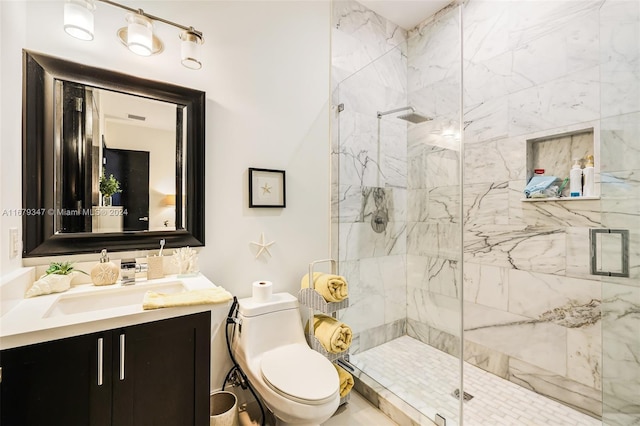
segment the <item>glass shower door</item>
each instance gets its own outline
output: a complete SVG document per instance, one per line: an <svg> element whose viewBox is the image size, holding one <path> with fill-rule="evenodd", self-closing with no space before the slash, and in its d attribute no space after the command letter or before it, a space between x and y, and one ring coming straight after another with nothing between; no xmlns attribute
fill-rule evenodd
<svg viewBox="0 0 640 426"><path fill-rule="evenodd" d="M378 25L381 18L354 2L333 2L337 19L333 42L335 88L332 98L332 254L339 262L339 271L349 282L349 307L340 313L340 319L352 328L354 337L350 350L350 360L358 370L355 374L365 386L365 394L378 395L374 398L397 422L427 424L440 416L450 425L460 424L461 366L461 306L462 288L461 249L461 160L460 133L461 65L460 8L450 6L412 31L388 31L392 24ZM361 59L379 51L371 62L361 63Z"/></svg>
<svg viewBox="0 0 640 426"><path fill-rule="evenodd" d="M629 276L602 276L602 386L603 408L602 421L604 425L618 426L637 425L640 421L640 60L640 2L625 1L606 1L601 8L600 28L601 82L601 157L600 161L602 229L628 231L628 244L622 245L623 233L608 234L610 244L598 244L598 267L604 270Z"/></svg>

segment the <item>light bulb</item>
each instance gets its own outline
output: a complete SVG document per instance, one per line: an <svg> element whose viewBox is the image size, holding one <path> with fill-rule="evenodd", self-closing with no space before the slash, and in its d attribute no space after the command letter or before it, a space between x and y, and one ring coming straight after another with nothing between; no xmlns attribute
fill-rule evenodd
<svg viewBox="0 0 640 426"><path fill-rule="evenodd" d="M93 0L67 0L64 5L64 30L70 35L79 39L89 41L94 39L94 21L93 10L95 10L95 5Z"/></svg>
<svg viewBox="0 0 640 426"><path fill-rule="evenodd" d="M127 16L128 28L127 47L134 53L143 56L150 56L153 52L153 26L151 20L140 14L130 14Z"/></svg>
<svg viewBox="0 0 640 426"><path fill-rule="evenodd" d="M192 29L183 31L180 36L181 41L181 63L186 67L192 69L199 69L203 66L200 60L200 47L203 42L203 38Z"/></svg>

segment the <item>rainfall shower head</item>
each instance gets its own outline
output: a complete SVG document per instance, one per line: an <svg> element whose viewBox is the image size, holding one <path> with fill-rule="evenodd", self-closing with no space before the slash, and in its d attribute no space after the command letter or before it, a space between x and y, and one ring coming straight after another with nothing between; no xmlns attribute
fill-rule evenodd
<svg viewBox="0 0 640 426"><path fill-rule="evenodd" d="M421 114L416 112L414 107L409 106L403 107L383 112L377 111L377 117L382 119L382 116L399 112L404 111L411 111L408 113L397 116L397 118L416 124L432 120L432 118Z"/></svg>
<svg viewBox="0 0 640 426"><path fill-rule="evenodd" d="M432 118L425 116L415 112L411 112L411 113L400 115L397 118L416 124L432 120Z"/></svg>

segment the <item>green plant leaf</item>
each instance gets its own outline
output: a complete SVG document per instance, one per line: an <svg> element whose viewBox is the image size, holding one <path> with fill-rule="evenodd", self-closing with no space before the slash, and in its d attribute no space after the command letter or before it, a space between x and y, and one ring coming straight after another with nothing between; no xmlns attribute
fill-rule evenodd
<svg viewBox="0 0 640 426"><path fill-rule="evenodd" d="M48 268L45 272L45 275L57 274L60 275L67 275L73 272L79 272L88 275L87 273L81 270L75 269L72 262L66 261L64 262L51 262Z"/></svg>
<svg viewBox="0 0 640 426"><path fill-rule="evenodd" d="M99 188L100 192L104 195L110 196L116 193L122 192L119 181L111 174L107 179L105 170L103 167L103 172L99 180Z"/></svg>

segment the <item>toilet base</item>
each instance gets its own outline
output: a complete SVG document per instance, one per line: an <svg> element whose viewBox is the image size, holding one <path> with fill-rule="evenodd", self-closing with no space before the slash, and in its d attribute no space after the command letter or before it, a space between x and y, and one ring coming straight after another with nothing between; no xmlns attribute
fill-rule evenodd
<svg viewBox="0 0 640 426"><path fill-rule="evenodd" d="M239 403L238 408L239 413L238 420L238 426L260 426L261 422L261 412L258 403L254 400L252 395L247 391L234 387L232 391L242 403ZM265 426L320 426L316 423L287 423L276 417L264 404L261 400L261 402L265 411Z"/></svg>

